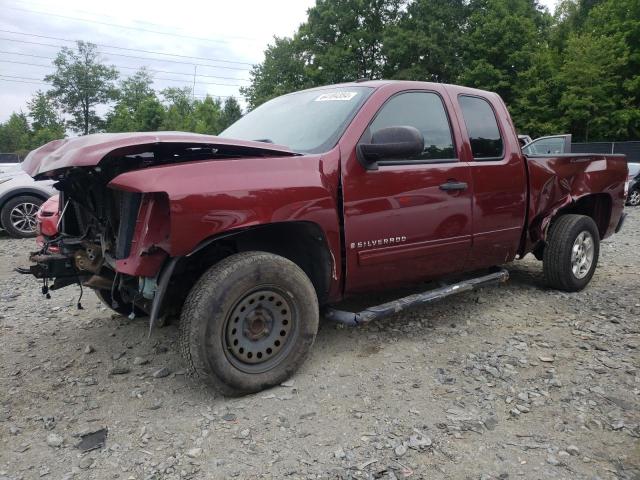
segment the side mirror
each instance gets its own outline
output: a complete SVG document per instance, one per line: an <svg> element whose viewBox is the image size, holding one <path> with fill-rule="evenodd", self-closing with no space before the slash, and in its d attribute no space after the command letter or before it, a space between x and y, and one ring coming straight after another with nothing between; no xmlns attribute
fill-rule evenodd
<svg viewBox="0 0 640 480"><path fill-rule="evenodd" d="M377 169L377 162L384 159L410 157L422 153L424 148L424 138L421 132L417 128L410 126L397 126L382 128L373 133L369 144L360 144L358 147L358 158L366 169Z"/></svg>

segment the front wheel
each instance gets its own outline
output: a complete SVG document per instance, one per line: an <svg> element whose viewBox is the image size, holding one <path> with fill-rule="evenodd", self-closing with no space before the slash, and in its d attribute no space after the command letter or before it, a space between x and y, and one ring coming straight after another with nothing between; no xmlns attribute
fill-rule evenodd
<svg viewBox="0 0 640 480"><path fill-rule="evenodd" d="M107 307L123 317L131 316L132 311L136 317L145 316L146 314L143 310L136 306L135 307L130 304L124 303L116 291L116 301L114 302L112 298L112 294L110 290L104 290L96 289L94 291L99 300Z"/></svg>
<svg viewBox="0 0 640 480"><path fill-rule="evenodd" d="M640 188L634 188L629 194L627 200L627 205L632 206L636 206L640 205Z"/></svg>
<svg viewBox="0 0 640 480"><path fill-rule="evenodd" d="M291 376L304 361L315 339L319 321L318 301L314 287L305 273L295 263L277 255L261 252L243 252L228 257L212 267L198 280L185 301L180 319L180 342L182 352L193 372L225 395L238 395L256 392L281 383Z"/></svg>
<svg viewBox="0 0 640 480"><path fill-rule="evenodd" d="M545 279L548 285L553 288L570 292L582 290L590 281L595 271L599 255L599 233L596 225L592 218L582 215L568 214L560 217L550 227L543 259L543 268Z"/></svg>

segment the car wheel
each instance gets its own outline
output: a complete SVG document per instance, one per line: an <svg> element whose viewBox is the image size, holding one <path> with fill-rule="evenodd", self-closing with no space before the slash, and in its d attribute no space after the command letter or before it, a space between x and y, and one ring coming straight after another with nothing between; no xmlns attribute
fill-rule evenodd
<svg viewBox="0 0 640 480"><path fill-rule="evenodd" d="M1 222L3 227L9 235L15 238L24 238L35 237L37 224L36 215L44 200L34 196L17 196L6 202L0 213Z"/></svg>
<svg viewBox="0 0 640 480"><path fill-rule="evenodd" d="M259 391L281 383L291 376L304 361L315 339L319 320L318 302L315 290L307 275L295 264L289 260L273 254L260 252L243 252L226 258L212 267L198 280L185 301L180 320L180 338L181 350L192 371L224 395L235 396Z"/></svg>
<svg viewBox="0 0 640 480"><path fill-rule="evenodd" d="M595 271L599 255L599 232L593 219L587 216L570 214L561 216L550 227L543 259L543 269L546 282L551 288L572 292L582 290L590 281Z"/></svg>
<svg viewBox="0 0 640 480"><path fill-rule="evenodd" d="M118 295L116 295L116 303L114 304L112 297L111 291L107 290L100 290L96 289L95 291L96 295L101 302L110 309L119 314L125 317L129 316L132 312L131 304L127 304L120 300ZM133 312L136 317L146 316L147 315L143 310L138 307L134 307Z"/></svg>
<svg viewBox="0 0 640 480"><path fill-rule="evenodd" d="M627 205L632 206L636 206L640 205L640 189L635 188L631 191L628 196L627 201Z"/></svg>

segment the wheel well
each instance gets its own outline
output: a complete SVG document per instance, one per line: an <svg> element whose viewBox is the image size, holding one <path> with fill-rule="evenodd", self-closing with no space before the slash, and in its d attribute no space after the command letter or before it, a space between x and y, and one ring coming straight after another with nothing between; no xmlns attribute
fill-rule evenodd
<svg viewBox="0 0 640 480"><path fill-rule="evenodd" d="M2 209L6 203L13 199L17 197L24 196L32 196L38 198L44 202L50 197L44 195L40 192L28 191L16 191L10 193L4 197L0 198L0 209Z"/></svg>
<svg viewBox="0 0 640 480"><path fill-rule="evenodd" d="M588 195L583 197L558 211L554 220L565 214L576 214L585 215L591 217L597 225L601 240L606 233L610 220L612 204L611 197L605 193Z"/></svg>
<svg viewBox="0 0 640 480"><path fill-rule="evenodd" d="M329 247L322 230L318 225L311 222L283 222L254 227L234 233L221 235L219 239L213 238L211 242L183 261L180 270L193 272L199 276L212 265L232 254L245 251L263 251L279 255L288 259L295 263L307 274L315 288L320 304L325 303L329 290L332 268L332 259Z"/></svg>

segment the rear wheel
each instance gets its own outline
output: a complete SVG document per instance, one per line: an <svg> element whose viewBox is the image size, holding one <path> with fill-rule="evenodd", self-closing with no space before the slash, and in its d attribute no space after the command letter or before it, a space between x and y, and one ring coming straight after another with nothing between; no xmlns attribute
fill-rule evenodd
<svg viewBox="0 0 640 480"><path fill-rule="evenodd" d="M550 287L570 292L582 290L590 281L595 271L599 255L599 233L596 225L592 218L581 215L570 214L561 216L551 225L548 235L543 261L543 269L546 282Z"/></svg>
<svg viewBox="0 0 640 480"><path fill-rule="evenodd" d="M228 257L209 269L193 287L184 304L180 324L181 350L193 372L225 395L239 395L259 391L281 383L291 376L304 361L317 333L319 318L317 297L311 281L297 265L282 257L264 252L244 252Z"/></svg>
<svg viewBox="0 0 640 480"><path fill-rule="evenodd" d="M43 200L34 196L26 195L12 198L3 206L0 215L2 225L9 235L15 238L27 238L35 236L37 223L36 216L38 210L43 202Z"/></svg>
<svg viewBox="0 0 640 480"><path fill-rule="evenodd" d="M629 194L627 200L627 204L630 206L636 206L640 205L640 189L636 188L634 188Z"/></svg>

